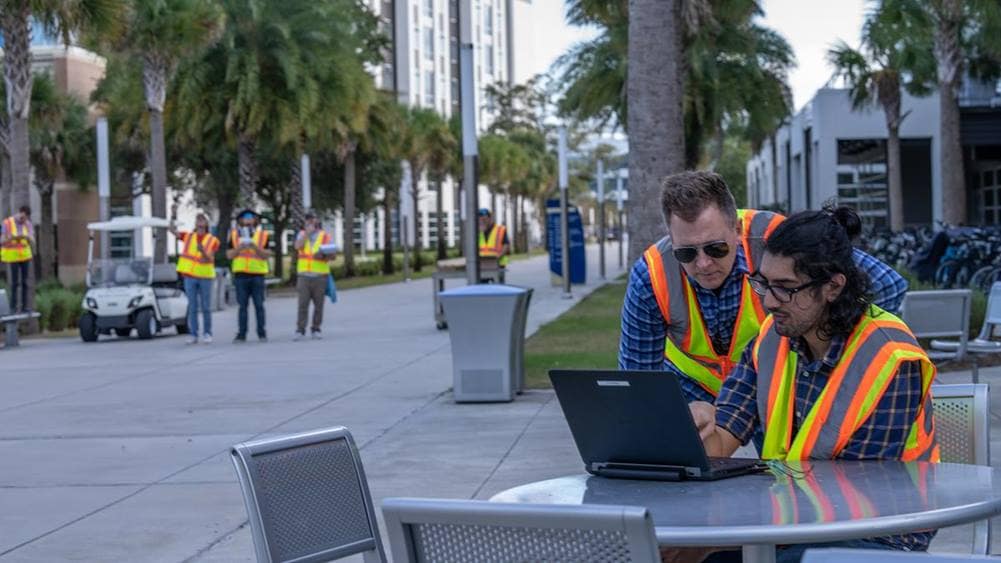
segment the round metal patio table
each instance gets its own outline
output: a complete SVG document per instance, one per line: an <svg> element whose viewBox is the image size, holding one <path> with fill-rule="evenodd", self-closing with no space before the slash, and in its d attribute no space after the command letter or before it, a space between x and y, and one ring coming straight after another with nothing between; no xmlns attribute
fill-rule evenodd
<svg viewBox="0 0 1001 563"><path fill-rule="evenodd" d="M604 504L645 506L651 513L660 545L668 546L742 546L745 562L774 562L776 545L822 543L909 533L979 521L1001 513L1001 471L992 467L942 463L879 461L822 461L788 465L786 469L708 482L669 482L614 479L577 475L532 483L506 490L492 497L491 501L548 504Z"/></svg>

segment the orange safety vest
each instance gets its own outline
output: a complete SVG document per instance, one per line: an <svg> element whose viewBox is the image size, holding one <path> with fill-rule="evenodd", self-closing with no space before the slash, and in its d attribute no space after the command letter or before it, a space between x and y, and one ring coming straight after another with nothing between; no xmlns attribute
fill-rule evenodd
<svg viewBox="0 0 1001 563"><path fill-rule="evenodd" d="M268 274L269 268L268 261L258 257L251 248L239 252L233 259L231 265L231 270L234 274L241 273L264 275ZM261 249L265 248L268 241L268 233L258 226L252 236L253 244ZM232 248L238 248L240 244L240 237L237 229L231 229L230 238Z"/></svg>
<svg viewBox="0 0 1001 563"><path fill-rule="evenodd" d="M179 274L190 277L202 279L215 279L214 263L202 262L204 255L198 250L198 235L194 232L188 232L183 236L182 253L178 260L176 269ZM217 251L220 245L219 239L210 233L203 236L202 245L206 253L213 253Z"/></svg>
<svg viewBox="0 0 1001 563"><path fill-rule="evenodd" d="M791 351L788 338L780 336L773 328L773 319L770 315L765 321L752 351L754 367L757 373L757 403L764 430L763 459L799 460L836 458L858 430L872 414L902 362L920 361L922 373L922 402L908 436L901 460L939 461L939 449L935 441L931 387L937 370L904 322L893 315L872 305L853 330L841 358L831 373L825 387L794 435L793 431L797 364L797 354Z"/></svg>
<svg viewBox="0 0 1001 563"><path fill-rule="evenodd" d="M489 235L485 236L483 232L479 232L479 255L482 257L500 257L499 266L506 266L508 262L508 257L503 255L504 240L506 233L506 227L499 224L495 224Z"/></svg>
<svg viewBox="0 0 1001 563"><path fill-rule="evenodd" d="M726 355L720 356L714 349L694 291L681 265L673 255L673 248L669 235L648 248L644 254L655 299L668 329L664 354L669 362L715 397L719 393L722 383L738 361L748 342L757 335L765 313L760 298L752 289L745 276L741 294L741 302L730 341L730 348ZM749 273L754 271L764 251L766 237L784 220L784 216L772 212L740 209L738 213L742 228L741 240Z"/></svg>
<svg viewBox="0 0 1001 563"><path fill-rule="evenodd" d="M303 247L298 253L297 266L297 272L301 273L305 272L321 274L329 274L330 268L326 258L313 258L319 251L320 247L330 243L331 238L329 234L321 230L312 244L306 236Z"/></svg>
<svg viewBox="0 0 1001 563"><path fill-rule="evenodd" d="M13 216L4 220L4 226L7 232L13 237L23 237L20 239L13 239L8 242L3 244L0 248L0 262L7 263L16 263L25 262L31 260L33 255L30 243L27 239L30 239L29 224L19 225Z"/></svg>

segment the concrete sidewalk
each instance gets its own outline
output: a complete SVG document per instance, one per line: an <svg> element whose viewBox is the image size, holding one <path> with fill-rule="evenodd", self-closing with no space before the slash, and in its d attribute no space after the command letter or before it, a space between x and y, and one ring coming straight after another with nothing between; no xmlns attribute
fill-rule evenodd
<svg viewBox="0 0 1001 563"><path fill-rule="evenodd" d="M256 437L340 425L349 426L359 444L376 501L395 495L483 498L508 486L581 469L552 394L532 391L511 404L455 405L450 398L451 370L447 333L433 328L430 279L342 292L341 302L327 310L325 341L292 343L295 305L291 297L268 300L269 343L229 344L235 325L234 309L215 316L215 345L187 346L176 336L146 341L109 339L90 345L75 339L27 341L20 349L0 351L0 559L5 561L110 560L175 561L253 561L243 502L227 454L229 445ZM550 287L546 256L512 263L508 283L534 288L528 331L554 318L596 287L597 248L590 248L588 285L574 288L575 300L563 300L559 288ZM609 261L609 278L620 273Z"/></svg>

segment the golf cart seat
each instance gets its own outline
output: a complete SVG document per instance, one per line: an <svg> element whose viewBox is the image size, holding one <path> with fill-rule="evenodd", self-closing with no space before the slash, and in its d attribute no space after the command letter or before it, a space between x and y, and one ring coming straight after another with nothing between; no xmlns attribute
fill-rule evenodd
<svg viewBox="0 0 1001 563"><path fill-rule="evenodd" d="M176 265L168 263L163 264L154 264L153 269L152 282L156 285L163 285L176 284L178 277L176 270Z"/></svg>
<svg viewBox="0 0 1001 563"><path fill-rule="evenodd" d="M137 283L142 283L145 281L129 264L120 264L116 266L114 278L115 283L121 285Z"/></svg>

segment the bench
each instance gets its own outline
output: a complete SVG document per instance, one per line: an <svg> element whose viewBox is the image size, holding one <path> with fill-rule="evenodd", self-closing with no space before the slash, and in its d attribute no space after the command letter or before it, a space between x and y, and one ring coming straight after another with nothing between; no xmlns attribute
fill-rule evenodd
<svg viewBox="0 0 1001 563"><path fill-rule="evenodd" d="M5 290L0 289L0 323L3 327L5 335L5 348L19 347L18 326L20 322L41 317L39 312L16 313L13 313Z"/></svg>

